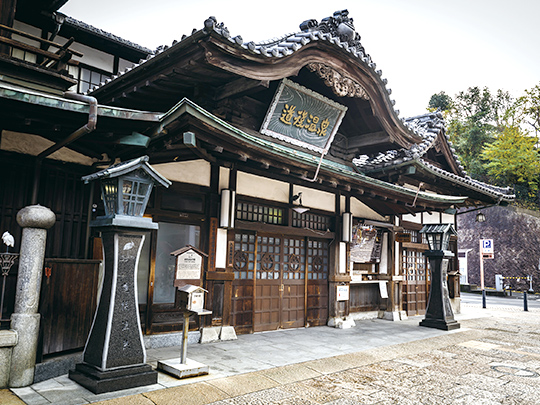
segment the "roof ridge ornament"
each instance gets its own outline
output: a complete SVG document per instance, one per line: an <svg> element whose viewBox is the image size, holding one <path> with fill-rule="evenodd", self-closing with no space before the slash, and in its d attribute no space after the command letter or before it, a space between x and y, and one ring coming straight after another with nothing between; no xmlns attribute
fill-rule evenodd
<svg viewBox="0 0 540 405"><path fill-rule="evenodd" d="M359 34L355 32L355 28L353 23L353 19L349 17L349 13L347 9L335 11L333 16L322 19L320 24L314 19L306 20L300 24L300 29L305 32L312 31L319 31L325 34L329 34L333 37L338 37L341 41L346 43L351 48L356 49L356 51L365 55L365 50L360 41L361 38Z"/></svg>

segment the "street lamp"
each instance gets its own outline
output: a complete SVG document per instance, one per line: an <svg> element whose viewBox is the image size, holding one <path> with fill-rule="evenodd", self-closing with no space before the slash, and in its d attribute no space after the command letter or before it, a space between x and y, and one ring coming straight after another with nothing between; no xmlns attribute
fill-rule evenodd
<svg viewBox="0 0 540 405"><path fill-rule="evenodd" d="M97 218L89 224L101 233L104 255L104 272L100 298L93 323L83 353L83 362L76 364L76 370L70 370L69 377L96 394L157 383L157 372L147 364L138 308L136 277L136 272L141 249L145 239L144 231L158 228L158 224L143 216L154 184L168 187L172 183L163 177L148 164L149 157L144 156L139 158L113 165L108 168L82 178L85 183L95 180L100 180L103 201L105 206L105 215Z"/></svg>
<svg viewBox="0 0 540 405"><path fill-rule="evenodd" d="M430 249L423 253L429 259L431 278L431 285L425 319L420 322L420 326L430 327L445 330L450 330L460 328L460 324L455 320L449 299L447 280L447 275L449 259L455 255L448 250L450 237L457 234L452 224L430 224L423 227L420 232L426 235Z"/></svg>

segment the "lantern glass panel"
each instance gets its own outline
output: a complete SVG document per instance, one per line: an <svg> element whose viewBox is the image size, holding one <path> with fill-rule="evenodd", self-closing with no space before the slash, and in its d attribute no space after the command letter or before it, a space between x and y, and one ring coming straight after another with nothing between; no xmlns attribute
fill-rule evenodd
<svg viewBox="0 0 540 405"><path fill-rule="evenodd" d="M110 179L102 181L102 197L104 201L105 211L107 216L114 215L117 211L117 200L118 188L117 179Z"/></svg>
<svg viewBox="0 0 540 405"><path fill-rule="evenodd" d="M142 216L144 212L145 206L150 189L150 184L143 180L141 181L133 179L124 179L122 189L123 190L122 199L123 214L133 216Z"/></svg>

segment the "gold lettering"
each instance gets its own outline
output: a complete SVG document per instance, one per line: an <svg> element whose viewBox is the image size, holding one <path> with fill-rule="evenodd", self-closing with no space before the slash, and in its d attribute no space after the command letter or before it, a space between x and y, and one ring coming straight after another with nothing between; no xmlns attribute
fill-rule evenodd
<svg viewBox="0 0 540 405"><path fill-rule="evenodd" d="M294 118L293 123L293 125L299 128L303 128L305 119L307 118L308 114L308 112L306 111L298 111L298 115Z"/></svg>
<svg viewBox="0 0 540 405"><path fill-rule="evenodd" d="M317 131L317 125L319 121L319 117L318 116L314 116L310 114L306 125L304 125L304 129L305 128L309 131L307 132L316 133Z"/></svg>
<svg viewBox="0 0 540 405"><path fill-rule="evenodd" d="M282 111L282 114L279 119L281 121L287 125L292 125L292 119L295 112L296 106L292 105L290 107L287 103Z"/></svg>
<svg viewBox="0 0 540 405"><path fill-rule="evenodd" d="M321 123L321 125L319 129L317 131L317 135L322 137L327 135L327 130L330 123L328 119L324 119Z"/></svg>

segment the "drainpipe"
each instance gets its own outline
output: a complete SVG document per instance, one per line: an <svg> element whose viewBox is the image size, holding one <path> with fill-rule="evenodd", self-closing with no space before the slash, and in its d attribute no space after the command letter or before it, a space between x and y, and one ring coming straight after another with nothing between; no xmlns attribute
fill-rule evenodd
<svg viewBox="0 0 540 405"><path fill-rule="evenodd" d="M71 92L65 92L64 95L67 98L88 103L89 105L89 115L87 123L75 131L63 140L58 142L39 154L36 158L34 174L34 181L32 194L31 205L37 204L37 197L39 189L41 165L43 160L48 156L65 146L75 141L81 137L95 130L97 123L97 99L93 97Z"/></svg>

